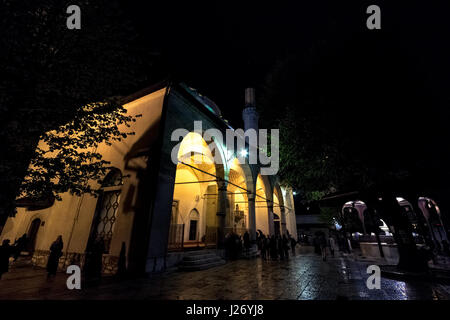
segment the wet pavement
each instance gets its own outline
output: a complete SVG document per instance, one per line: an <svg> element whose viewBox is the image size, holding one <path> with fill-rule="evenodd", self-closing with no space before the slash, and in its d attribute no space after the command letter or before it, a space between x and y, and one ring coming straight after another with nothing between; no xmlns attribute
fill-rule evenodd
<svg viewBox="0 0 450 320"><path fill-rule="evenodd" d="M366 286L366 281L369 276L366 272L369 261L358 261L348 256L341 256L322 261L321 257L313 254L292 256L288 261L264 261L260 258L249 260L241 260L230 262L225 265L207 270L192 272L174 272L152 276L151 278L129 280L118 282L107 281L95 287L70 290L66 287L67 274L59 273L54 280L47 281L45 271L40 269L12 267L11 272L4 275L0 282L0 299L148 299L226 299L241 300L254 299L333 300L338 299L410 300L450 299L450 286L446 285L416 281L403 281L381 278L381 289L369 290Z"/></svg>

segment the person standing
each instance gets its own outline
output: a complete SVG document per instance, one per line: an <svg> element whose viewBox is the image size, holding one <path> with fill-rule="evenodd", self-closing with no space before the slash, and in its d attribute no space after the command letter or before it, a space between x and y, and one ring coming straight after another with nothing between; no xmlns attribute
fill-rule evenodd
<svg viewBox="0 0 450 320"><path fill-rule="evenodd" d="M47 278L49 278L56 275L60 257L62 256L63 242L62 237L60 234L55 241L54 241L50 247L50 253L47 264L47 268L46 268L48 273Z"/></svg>
<svg viewBox="0 0 450 320"><path fill-rule="evenodd" d="M270 241L270 255L272 260L276 260L278 259L278 255L277 240L275 236L276 235L272 235Z"/></svg>
<svg viewBox="0 0 450 320"><path fill-rule="evenodd" d="M282 240L283 247L284 253L285 258L288 259L289 257L289 242L287 237L285 236L287 235L283 235Z"/></svg>
<svg viewBox="0 0 450 320"><path fill-rule="evenodd" d="M243 240L245 252L245 254L248 254L250 247L250 237L248 232L246 231L243 236Z"/></svg>
<svg viewBox="0 0 450 320"><path fill-rule="evenodd" d="M327 242L324 234L320 234L318 238L318 244L320 247L320 249L323 261L326 261L326 252Z"/></svg>
<svg viewBox="0 0 450 320"><path fill-rule="evenodd" d="M9 270L9 259L11 255L12 251L13 248L9 245L10 241L9 239L4 239L0 248L0 278L1 280L3 274L8 272Z"/></svg>
<svg viewBox="0 0 450 320"><path fill-rule="evenodd" d="M277 242L277 245L278 253L280 257L280 260L284 260L285 257L284 254L283 240L278 234L276 238Z"/></svg>
<svg viewBox="0 0 450 320"><path fill-rule="evenodd" d="M24 251L28 243L28 240L27 235L25 232L15 243L14 257L14 261L16 261L20 255L22 251Z"/></svg>
<svg viewBox="0 0 450 320"><path fill-rule="evenodd" d="M260 244L261 256L262 260L266 260L266 240L264 235L263 234L260 238L260 240L261 246Z"/></svg>
<svg viewBox="0 0 450 320"><path fill-rule="evenodd" d="M335 246L335 242L334 238L330 235L329 240L329 245L331 256L334 257Z"/></svg>
<svg viewBox="0 0 450 320"><path fill-rule="evenodd" d="M292 255L295 255L295 249L297 242L293 237L290 237L290 241L291 245Z"/></svg>
<svg viewBox="0 0 450 320"><path fill-rule="evenodd" d="M117 275L120 279L121 278L125 277L127 271L126 262L126 243L124 242L122 242L121 250L119 255L118 266Z"/></svg>
<svg viewBox="0 0 450 320"><path fill-rule="evenodd" d="M103 256L105 249L105 242L103 238L98 238L94 244L92 260L93 260L92 269L92 279L96 280L100 280L102 272L103 268Z"/></svg>
<svg viewBox="0 0 450 320"><path fill-rule="evenodd" d="M266 257L267 260L271 259L270 258L270 252L271 248L270 243L270 235L269 235L265 238L264 242L265 241Z"/></svg>

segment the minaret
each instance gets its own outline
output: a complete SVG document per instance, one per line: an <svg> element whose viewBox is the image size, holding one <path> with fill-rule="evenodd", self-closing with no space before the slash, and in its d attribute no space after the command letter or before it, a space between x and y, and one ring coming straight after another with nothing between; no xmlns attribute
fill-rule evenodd
<svg viewBox="0 0 450 320"><path fill-rule="evenodd" d="M259 115L256 109L255 96L255 89L253 88L246 88L245 91L245 106L243 110L242 115L244 123L244 127L245 131L249 129L255 129L257 133L258 131L258 125Z"/></svg>

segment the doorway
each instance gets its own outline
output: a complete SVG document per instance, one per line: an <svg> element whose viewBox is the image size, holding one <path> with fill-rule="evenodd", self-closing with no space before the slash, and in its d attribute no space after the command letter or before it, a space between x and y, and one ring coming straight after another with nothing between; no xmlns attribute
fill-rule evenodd
<svg viewBox="0 0 450 320"><path fill-rule="evenodd" d="M37 235L41 224L41 220L38 218L37 218L33 220L28 231L28 239L29 239L27 248L26 249L30 254L34 252L35 250Z"/></svg>
<svg viewBox="0 0 450 320"><path fill-rule="evenodd" d="M195 209L193 209L190 213L189 233L189 237L188 239L189 241L193 241L197 240L198 227L199 215L198 211Z"/></svg>

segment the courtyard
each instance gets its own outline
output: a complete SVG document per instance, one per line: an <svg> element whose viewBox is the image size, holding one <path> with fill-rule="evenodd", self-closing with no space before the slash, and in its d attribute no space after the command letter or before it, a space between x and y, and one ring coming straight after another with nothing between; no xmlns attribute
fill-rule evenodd
<svg viewBox="0 0 450 320"><path fill-rule="evenodd" d="M188 272L173 271L151 276L150 278L118 281L113 279L104 279L101 284L79 290L69 290L66 286L67 275L59 272L54 279L47 281L45 270L29 267L13 267L0 281L0 299L43 299L48 300L111 299L128 300L132 299L175 300L278 300L334 300L338 299L361 300L445 300L450 299L450 286L441 284L418 281L400 281L381 277L381 289L369 290L366 286L366 281L369 276L366 272L367 266L375 262L355 260L352 256L338 255L323 262L320 256L312 254L298 254L285 261L264 261L260 258L233 261L221 266L202 271Z"/></svg>

